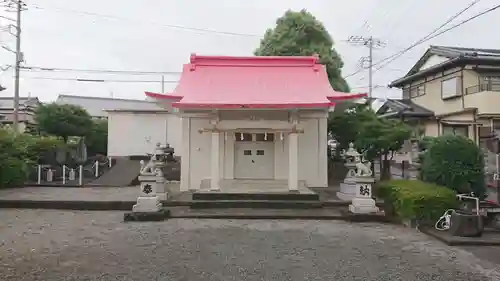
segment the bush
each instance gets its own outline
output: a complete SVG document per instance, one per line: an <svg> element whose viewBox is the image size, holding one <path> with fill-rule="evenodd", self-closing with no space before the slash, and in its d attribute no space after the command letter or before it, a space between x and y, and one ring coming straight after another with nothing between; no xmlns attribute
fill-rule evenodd
<svg viewBox="0 0 500 281"><path fill-rule="evenodd" d="M466 193L473 192L482 199L486 196L486 189L484 175L484 157L480 148L469 139L461 136L448 135L444 135L434 139L424 154L420 172L420 176L423 181L429 182L448 187L458 193Z"/></svg>
<svg viewBox="0 0 500 281"><path fill-rule="evenodd" d="M34 136L30 134L23 134L15 135L9 128L2 128L0 131L0 188L23 185L27 178L31 167L40 162L44 155L53 150L65 144L60 140L50 137L44 137Z"/></svg>
<svg viewBox="0 0 500 281"><path fill-rule="evenodd" d="M0 160L0 188L19 186L22 186L25 182L27 180L29 171L29 167L27 163L21 159L13 157L7 157Z"/></svg>
<svg viewBox="0 0 500 281"><path fill-rule="evenodd" d="M25 143L18 140L10 128L2 128L0 131L0 188L14 186L22 185L27 178L29 164L25 161L26 157Z"/></svg>
<svg viewBox="0 0 500 281"><path fill-rule="evenodd" d="M377 196L384 199L387 204L392 207L395 215L399 218L405 220L415 219L421 223L434 222L448 209L458 208L458 203L455 192L445 187L433 184L415 180L390 180L392 181L379 182L376 187Z"/></svg>

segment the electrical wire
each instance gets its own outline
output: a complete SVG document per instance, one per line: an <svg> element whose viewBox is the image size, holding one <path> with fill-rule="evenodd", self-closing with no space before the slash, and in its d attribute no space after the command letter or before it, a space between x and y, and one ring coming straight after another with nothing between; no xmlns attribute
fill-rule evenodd
<svg viewBox="0 0 500 281"><path fill-rule="evenodd" d="M80 78L71 78L49 77L28 77L24 76L19 78L24 79L44 80L65 81L86 82L91 82L104 83L108 82L113 83L178 83L178 81L172 81L150 80L124 80L106 79L102 79Z"/></svg>
<svg viewBox="0 0 500 281"><path fill-rule="evenodd" d="M41 10L53 10L59 12L68 13L72 13L90 16L108 19L114 20L134 22L135 23L145 23L159 26L167 28L188 31L200 34L214 34L235 36L246 37L256 37L260 38L262 35L251 34L234 32L216 30L203 28L191 27L184 26L180 25L164 24L156 21L140 21L123 17L113 15L103 14L92 12L56 7L48 7L50 8L39 6L41 5L30 4L30 7Z"/></svg>
<svg viewBox="0 0 500 281"><path fill-rule="evenodd" d="M450 18L444 23L439 26L433 30L425 36L409 46L403 50L396 53L377 62L372 64L372 66L379 65L389 60L393 61L405 53L417 46L425 42L443 34L468 22L474 19L499 8L500 5L494 7L467 19L453 26L438 33L435 33L468 10L473 6L481 0L476 0L470 4L465 8L461 10ZM363 68L345 76L344 79L355 75L363 71Z"/></svg>
<svg viewBox="0 0 500 281"><path fill-rule="evenodd" d="M50 67L28 66L22 66L21 69L28 72L72 72L91 73L114 74L142 75L178 75L182 72L167 71L163 72L159 71L146 71L126 70L122 70L100 69L90 69L68 68L58 68Z"/></svg>
<svg viewBox="0 0 500 281"><path fill-rule="evenodd" d="M437 33L420 41L419 41L402 51L396 54L385 59L386 63L376 68L374 71L375 72L383 68L391 63L395 60L397 59L410 50L417 46L443 34L473 20L488 13L496 10L500 8L500 4L489 9L484 11L456 24Z"/></svg>

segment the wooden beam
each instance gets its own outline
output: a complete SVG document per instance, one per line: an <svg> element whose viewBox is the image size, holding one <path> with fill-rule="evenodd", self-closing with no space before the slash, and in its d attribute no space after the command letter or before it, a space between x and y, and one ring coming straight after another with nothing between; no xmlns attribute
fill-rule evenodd
<svg viewBox="0 0 500 281"><path fill-rule="evenodd" d="M220 129L214 126L215 127L210 128L206 128L200 129L198 131L201 135L201 133L210 132L222 132L243 133L289 133L287 134L294 133L304 133L304 131L305 130L296 128L296 126L290 129L282 129L260 128L250 128L252 129L247 128L225 129Z"/></svg>

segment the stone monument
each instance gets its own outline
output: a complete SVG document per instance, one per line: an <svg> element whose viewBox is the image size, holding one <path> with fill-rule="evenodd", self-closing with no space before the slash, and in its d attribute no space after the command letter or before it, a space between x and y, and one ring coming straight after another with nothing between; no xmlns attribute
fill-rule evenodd
<svg viewBox="0 0 500 281"><path fill-rule="evenodd" d="M348 170L347 174L344 180L340 185L340 191L336 193L338 198L344 201L351 201L355 197L356 193L356 183L354 182L354 178L356 174L356 165L355 161L356 157L361 157L362 155L354 148L354 144L350 143L347 151L342 154L345 160L345 166Z"/></svg>
<svg viewBox="0 0 500 281"><path fill-rule="evenodd" d="M379 208L376 206L376 202L373 198L372 189L372 185L375 181L371 167L371 163L367 162L363 163L363 160L361 156L356 156L354 162L355 160L356 173L352 180L355 182L355 195L352 202L349 206L349 211L356 214L360 214L375 213L379 212Z"/></svg>

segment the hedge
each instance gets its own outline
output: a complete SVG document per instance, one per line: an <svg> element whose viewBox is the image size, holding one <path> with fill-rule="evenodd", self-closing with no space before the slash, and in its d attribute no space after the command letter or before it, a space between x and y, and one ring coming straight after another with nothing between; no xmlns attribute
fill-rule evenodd
<svg viewBox="0 0 500 281"><path fill-rule="evenodd" d="M50 137L41 137L28 134L21 134L15 135L10 128L0 128L0 188L19 186L22 186L25 182L31 169L33 169L34 165L42 160L43 155L65 144L60 140Z"/></svg>
<svg viewBox="0 0 500 281"><path fill-rule="evenodd" d="M423 159L420 171L420 177L424 182L429 182L448 187L458 193L468 193L472 192L481 199L485 198L486 194L486 190L483 153L479 147L471 140L463 136L447 135L443 135L432 140L431 144L423 155Z"/></svg>
<svg viewBox="0 0 500 281"><path fill-rule="evenodd" d="M445 187L416 180L391 180L378 183L375 189L378 197L383 198L386 203L392 208L394 215L403 220L410 220L414 219L421 223L434 222L448 209L453 209L458 207L458 203L455 192Z"/></svg>

